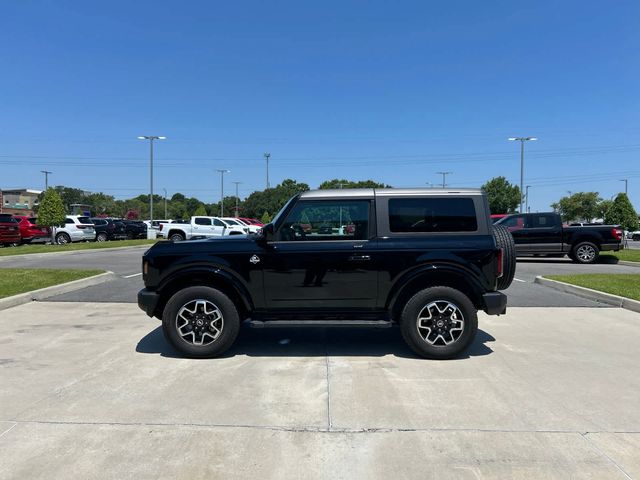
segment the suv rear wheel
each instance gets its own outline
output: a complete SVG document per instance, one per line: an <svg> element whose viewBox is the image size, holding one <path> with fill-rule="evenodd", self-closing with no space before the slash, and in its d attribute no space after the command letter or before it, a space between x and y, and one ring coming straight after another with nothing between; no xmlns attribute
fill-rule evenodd
<svg viewBox="0 0 640 480"><path fill-rule="evenodd" d="M71 238L68 234L63 232L64 233L58 233L55 238L56 239L56 243L60 245L66 244L71 242Z"/></svg>
<svg viewBox="0 0 640 480"><path fill-rule="evenodd" d="M515 245L513 237L507 228L501 225L493 225L493 234L497 247L503 250L503 275L497 280L497 287L499 290L503 290L509 287L513 280L516 268L516 256Z"/></svg>
<svg viewBox="0 0 640 480"><path fill-rule="evenodd" d="M240 326L239 316L236 308L232 301L223 292L209 287L199 286L186 288L173 295L165 307L163 314L163 332L167 340L177 349L187 357L200 358L215 357L227 350L234 342L238 334Z"/></svg>
<svg viewBox="0 0 640 480"><path fill-rule="evenodd" d="M412 350L419 355L427 358L444 359L454 357L464 350L474 340L477 330L477 312L472 302L464 293L449 287L438 286L425 289L415 294L406 304L401 314L400 325L403 337Z"/></svg>

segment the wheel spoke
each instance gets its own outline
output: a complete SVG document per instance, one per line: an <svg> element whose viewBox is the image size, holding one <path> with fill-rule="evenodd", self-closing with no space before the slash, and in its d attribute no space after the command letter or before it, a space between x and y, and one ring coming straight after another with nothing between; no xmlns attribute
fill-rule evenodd
<svg viewBox="0 0 640 480"><path fill-rule="evenodd" d="M461 337L464 330L464 318L461 311L458 306L446 300L436 300L426 305L419 313L416 323L418 333L423 340L429 344L436 347L442 347L447 346L457 341Z"/></svg>
<svg viewBox="0 0 640 480"><path fill-rule="evenodd" d="M188 302L181 307L176 316L175 327L181 338L187 343L198 346L206 346L216 341L222 333L224 326L224 322L222 313L218 307L210 301L202 299L196 299Z"/></svg>

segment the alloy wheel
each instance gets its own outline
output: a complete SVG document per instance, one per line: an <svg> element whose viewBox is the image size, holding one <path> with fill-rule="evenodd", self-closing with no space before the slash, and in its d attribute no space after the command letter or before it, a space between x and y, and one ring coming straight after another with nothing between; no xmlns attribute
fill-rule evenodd
<svg viewBox="0 0 640 480"><path fill-rule="evenodd" d="M188 302L180 308L176 316L176 329L182 340L189 344L200 346L208 345L216 341L222 333L224 325L224 321L222 313L218 307L210 301L202 299L197 299Z"/></svg>
<svg viewBox="0 0 640 480"><path fill-rule="evenodd" d="M462 336L465 324L464 317L459 307L450 301L442 300L436 300L426 305L419 313L416 323L419 336L430 345L438 347L444 347L450 345L455 342Z"/></svg>
<svg viewBox="0 0 640 480"><path fill-rule="evenodd" d="M582 245L577 249L576 254L579 260L583 262L589 262L594 260L596 254L596 251L594 247L590 245Z"/></svg>

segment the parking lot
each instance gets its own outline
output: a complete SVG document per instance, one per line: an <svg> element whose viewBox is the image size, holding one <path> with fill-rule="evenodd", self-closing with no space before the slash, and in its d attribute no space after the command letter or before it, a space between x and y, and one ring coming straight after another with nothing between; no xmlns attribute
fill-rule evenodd
<svg viewBox="0 0 640 480"><path fill-rule="evenodd" d="M112 282L0 312L1 377L0 478L105 478L247 478L391 478L640 478L640 377L636 374L639 361L640 314L606 306L532 283L536 275L579 271L637 273L638 268L607 264L581 267L563 259L526 259L519 262L514 283L508 291L510 307L507 316L480 316L478 337L465 357L441 362L418 359L405 345L397 329L243 329L236 345L221 360L184 360L164 342L158 320L148 318L133 302L142 283L139 273L142 248L106 252L99 251L0 259L0 266L109 268L119 276Z"/></svg>

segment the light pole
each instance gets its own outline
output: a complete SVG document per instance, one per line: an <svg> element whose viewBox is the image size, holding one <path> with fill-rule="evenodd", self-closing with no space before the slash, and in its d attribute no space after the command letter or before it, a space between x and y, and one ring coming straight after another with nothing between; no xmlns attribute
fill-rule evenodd
<svg viewBox="0 0 640 480"><path fill-rule="evenodd" d="M41 171L41 173L45 174L45 191L48 190L48 175L53 173L50 171Z"/></svg>
<svg viewBox="0 0 640 480"><path fill-rule="evenodd" d="M528 184L526 187L525 199L526 197L526 205L525 209L526 213L529 213L529 190L530 186Z"/></svg>
<svg viewBox="0 0 640 480"><path fill-rule="evenodd" d="M165 220L168 219L167 212L167 192L166 188L163 188L164 194L164 206L165 214L164 216Z"/></svg>
<svg viewBox="0 0 640 480"><path fill-rule="evenodd" d="M520 177L520 213L524 213L523 210L523 206L524 194L523 190L524 182L524 142L529 141L534 141L538 140L537 137L511 137L507 140L512 141L521 141L521 154Z"/></svg>
<svg viewBox="0 0 640 480"><path fill-rule="evenodd" d="M163 140L167 138L164 136L153 136L150 135L146 136L138 136L137 138L141 140L149 140L150 146L150 195L149 199L150 219L150 225L153 221L153 156L154 152L153 145L154 140Z"/></svg>
<svg viewBox="0 0 640 480"><path fill-rule="evenodd" d="M224 174L226 173L230 173L230 170L222 169L215 170L221 174L221 200L220 213L220 217L224 217L224 204L223 206L224 198Z"/></svg>
<svg viewBox="0 0 640 480"><path fill-rule="evenodd" d="M239 201L238 186L243 182L238 181L234 181L235 187L236 204L235 207L235 218L238 218L239 216L238 212L239 208Z"/></svg>
<svg viewBox="0 0 640 480"><path fill-rule="evenodd" d="M620 181L625 183L625 195L629 194L628 193L628 179L621 179Z"/></svg>
<svg viewBox="0 0 640 480"><path fill-rule="evenodd" d="M445 180L446 182L446 175L452 174L453 172L448 171L446 172L435 172L438 174L442 175L442 188L444 189L446 185Z"/></svg>
<svg viewBox="0 0 640 480"><path fill-rule="evenodd" d="M266 188L268 189L270 188L269 177L269 161L271 154L267 152L263 154L263 155L266 160Z"/></svg>

